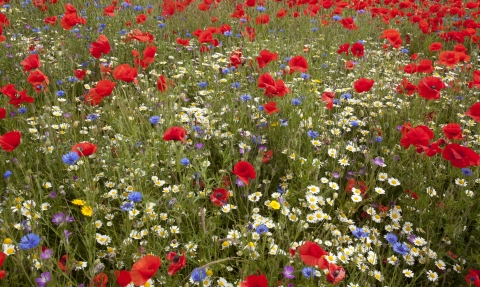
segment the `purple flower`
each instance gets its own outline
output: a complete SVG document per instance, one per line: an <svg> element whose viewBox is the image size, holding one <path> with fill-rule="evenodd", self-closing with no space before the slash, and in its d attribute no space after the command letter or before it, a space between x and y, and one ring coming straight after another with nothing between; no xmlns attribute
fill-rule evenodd
<svg viewBox="0 0 480 287"><path fill-rule="evenodd" d="M42 287L46 286L46 284L52 280L50 272L44 272L42 273L41 273L39 278L36 278L37 286L38 287Z"/></svg>
<svg viewBox="0 0 480 287"><path fill-rule="evenodd" d="M56 193L57 192L54 191L50 192L49 196L53 199L57 198L56 197Z"/></svg>
<svg viewBox="0 0 480 287"><path fill-rule="evenodd" d="M378 166L385 167L386 165L384 164L384 160L382 158L378 157L377 157L371 161L373 162L373 163Z"/></svg>
<svg viewBox="0 0 480 287"><path fill-rule="evenodd" d="M62 212L55 214L52 218L52 222L57 225L59 225L64 222L65 218L65 214Z"/></svg>
<svg viewBox="0 0 480 287"><path fill-rule="evenodd" d="M67 244L69 244L69 236L72 235L72 232L67 231L69 230L64 230L64 234L66 241Z"/></svg>
<svg viewBox="0 0 480 287"><path fill-rule="evenodd" d="M41 254L41 258L45 260L46 260L50 259L53 255L53 251L50 249L45 249Z"/></svg>
<svg viewBox="0 0 480 287"><path fill-rule="evenodd" d="M282 274L283 274L285 278L290 279L291 279L295 278L294 274L293 276L294 268L293 266L289 266L287 265L282 272Z"/></svg>

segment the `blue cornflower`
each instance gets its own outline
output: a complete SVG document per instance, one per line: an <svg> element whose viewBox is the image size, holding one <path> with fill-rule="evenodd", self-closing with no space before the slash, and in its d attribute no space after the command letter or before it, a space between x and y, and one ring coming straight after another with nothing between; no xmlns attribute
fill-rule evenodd
<svg viewBox="0 0 480 287"><path fill-rule="evenodd" d="M348 93L344 93L346 94L343 94L339 97L342 99L351 99L352 98L352 94Z"/></svg>
<svg viewBox="0 0 480 287"><path fill-rule="evenodd" d="M9 170L7 170L3 175L4 178L6 179L10 177L13 173Z"/></svg>
<svg viewBox="0 0 480 287"><path fill-rule="evenodd" d="M291 100L291 103L295 106L297 106L301 104L302 103L301 99L297 98L295 98Z"/></svg>
<svg viewBox="0 0 480 287"><path fill-rule="evenodd" d="M380 136L377 136L375 139L376 142L382 142L383 140L384 139Z"/></svg>
<svg viewBox="0 0 480 287"><path fill-rule="evenodd" d="M470 169L466 168L462 168L461 170L464 175L467 176L472 176L473 174L473 173Z"/></svg>
<svg viewBox="0 0 480 287"><path fill-rule="evenodd" d="M92 121L94 121L99 118L98 114L90 114L88 115L87 115L86 119Z"/></svg>
<svg viewBox="0 0 480 287"><path fill-rule="evenodd" d="M165 26L165 24L163 23L159 23L158 26L160 28L164 28Z"/></svg>
<svg viewBox="0 0 480 287"><path fill-rule="evenodd" d="M288 126L288 120L286 119L280 119L280 126Z"/></svg>
<svg viewBox="0 0 480 287"><path fill-rule="evenodd" d="M39 244L41 240L39 235L33 233L29 233L21 238L19 245L19 248L23 250L26 250L34 248L39 245Z"/></svg>
<svg viewBox="0 0 480 287"><path fill-rule="evenodd" d="M264 107L262 106L258 106L258 110L260 111L264 111Z"/></svg>
<svg viewBox="0 0 480 287"><path fill-rule="evenodd" d="M250 94L244 94L240 96L240 99L244 102L251 100L252 98Z"/></svg>
<svg viewBox="0 0 480 287"><path fill-rule="evenodd" d="M305 80L310 78L310 75L306 73L301 73L301 78Z"/></svg>
<svg viewBox="0 0 480 287"><path fill-rule="evenodd" d="M315 27L311 29L313 32L317 32L319 30L317 29L319 28Z"/></svg>
<svg viewBox="0 0 480 287"><path fill-rule="evenodd" d="M259 225L256 229L256 233L258 234L267 233L269 230L267 226L263 224Z"/></svg>
<svg viewBox="0 0 480 287"><path fill-rule="evenodd" d="M137 203L141 201L143 197L142 193L135 191L128 194L128 198L129 200L134 202Z"/></svg>
<svg viewBox="0 0 480 287"><path fill-rule="evenodd" d="M368 236L368 233L366 232L361 228L356 228L356 229L352 231L352 233L355 237L360 238L364 238Z"/></svg>
<svg viewBox="0 0 480 287"><path fill-rule="evenodd" d="M240 88L241 84L239 82L235 82L231 84L231 88Z"/></svg>
<svg viewBox="0 0 480 287"><path fill-rule="evenodd" d="M398 242L398 237L396 235L392 233L389 233L385 235L385 239L386 239L388 243L393 244Z"/></svg>
<svg viewBox="0 0 480 287"><path fill-rule="evenodd" d="M408 49L404 48L400 50L402 51L400 52L404 53L408 53L410 51Z"/></svg>
<svg viewBox="0 0 480 287"><path fill-rule="evenodd" d="M143 7L139 5L135 5L137 6L134 6L133 10L136 11L142 11L143 9Z"/></svg>
<svg viewBox="0 0 480 287"><path fill-rule="evenodd" d="M257 6L256 9L257 11L264 12L266 11L266 8L262 6Z"/></svg>
<svg viewBox="0 0 480 287"><path fill-rule="evenodd" d="M131 202L127 202L122 205L120 207L122 211L130 211L134 208L134 204Z"/></svg>
<svg viewBox="0 0 480 287"><path fill-rule="evenodd" d="M187 158L182 158L180 161L181 164L185 166L189 165L190 164L190 160Z"/></svg>
<svg viewBox="0 0 480 287"><path fill-rule="evenodd" d="M71 165L75 164L75 162L79 160L80 156L75 152L72 151L62 156L62 159L65 164Z"/></svg>
<svg viewBox="0 0 480 287"><path fill-rule="evenodd" d="M27 111L28 110L24 107L23 107L19 109L18 110L19 114L25 114Z"/></svg>
<svg viewBox="0 0 480 287"><path fill-rule="evenodd" d="M319 133L316 131L309 130L308 132L307 130L307 135L311 138L315 138L319 136Z"/></svg>
<svg viewBox="0 0 480 287"><path fill-rule="evenodd" d="M335 15L331 18L335 21L339 21L343 18L342 17L338 15Z"/></svg>
<svg viewBox="0 0 480 287"><path fill-rule="evenodd" d="M355 127L359 126L359 122L354 120L350 122L351 126L354 127Z"/></svg>
<svg viewBox="0 0 480 287"><path fill-rule="evenodd" d="M226 68L223 68L222 70L222 74L226 74L230 73L230 69Z"/></svg>
<svg viewBox="0 0 480 287"><path fill-rule="evenodd" d="M304 277L308 278L315 277L315 270L311 267L305 267L302 269L302 273Z"/></svg>
<svg viewBox="0 0 480 287"><path fill-rule="evenodd" d="M201 127L197 125L193 125L192 128L193 131L199 134L202 134L203 132L202 128Z"/></svg>
<svg viewBox="0 0 480 287"><path fill-rule="evenodd" d="M232 36L232 32L230 31L226 31L222 34L225 36Z"/></svg>
<svg viewBox="0 0 480 287"><path fill-rule="evenodd" d="M153 125L157 124L159 122L160 118L159 116L152 116L151 118L150 116L149 122Z"/></svg>
<svg viewBox="0 0 480 287"><path fill-rule="evenodd" d="M199 282L206 278L207 275L205 269L201 268L197 268L193 270L191 274L191 278L193 282Z"/></svg>
<svg viewBox="0 0 480 287"><path fill-rule="evenodd" d="M404 255L408 254L410 250L408 246L404 243L403 243L398 242L393 244L393 248L394 252L400 254L400 255Z"/></svg>
<svg viewBox="0 0 480 287"><path fill-rule="evenodd" d="M208 83L207 85L207 82L200 82L199 84L198 82L198 86L201 88L203 88L207 87Z"/></svg>

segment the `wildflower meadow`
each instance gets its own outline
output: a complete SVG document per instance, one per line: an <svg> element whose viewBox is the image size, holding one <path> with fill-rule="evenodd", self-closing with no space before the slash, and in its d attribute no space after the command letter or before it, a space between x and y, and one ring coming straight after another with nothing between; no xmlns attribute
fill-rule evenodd
<svg viewBox="0 0 480 287"><path fill-rule="evenodd" d="M0 286L74 287L139 286L307 287L311 286L378 287L415 286L480 286L480 35L480 1L389 0L0 0L0 175L0 243Z"/></svg>

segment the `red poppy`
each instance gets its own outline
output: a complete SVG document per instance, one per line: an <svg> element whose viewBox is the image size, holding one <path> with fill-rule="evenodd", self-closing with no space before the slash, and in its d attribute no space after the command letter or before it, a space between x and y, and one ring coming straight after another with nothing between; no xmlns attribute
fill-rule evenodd
<svg viewBox="0 0 480 287"><path fill-rule="evenodd" d="M417 72L420 73L424 73L429 74L433 73L434 69L434 68L432 65L432 61L428 59L425 59L420 61L417 67Z"/></svg>
<svg viewBox="0 0 480 287"><path fill-rule="evenodd" d="M480 70L477 70L473 71L473 81L469 82L468 85L469 88L476 87L476 88L480 88Z"/></svg>
<svg viewBox="0 0 480 287"><path fill-rule="evenodd" d="M11 152L17 148L20 145L21 141L21 132L17 131L10 131L1 136L0 137L0 146L3 150L7 152Z"/></svg>
<svg viewBox="0 0 480 287"><path fill-rule="evenodd" d="M0 268L1 268L7 256L4 252L0 252ZM4 270L0 270L0 279L3 279L6 275L6 271Z"/></svg>
<svg viewBox="0 0 480 287"><path fill-rule="evenodd" d="M67 261L69 260L69 256L70 255L64 254L57 263L58 266L62 271L67 272L68 272L67 267L70 267L68 266L67 265ZM72 265L75 265L76 263L75 259L74 261L73 259Z"/></svg>
<svg viewBox="0 0 480 287"><path fill-rule="evenodd" d="M264 50L260 51L260 56L257 56L256 59L260 68L264 68L268 63L272 61L277 60L278 54L277 52L273 53L267 50Z"/></svg>
<svg viewBox="0 0 480 287"><path fill-rule="evenodd" d="M160 258L155 256L150 255L146 255L137 262L133 264L130 274L133 283L138 286L143 285L151 278L152 278L161 265Z"/></svg>
<svg viewBox="0 0 480 287"><path fill-rule="evenodd" d="M347 183L346 189L345 187L346 192L352 192L352 189L355 188L360 190L361 194L365 194L365 192L369 189L363 181L356 181L352 178L350 178Z"/></svg>
<svg viewBox="0 0 480 287"><path fill-rule="evenodd" d="M6 109L4 108L0 108L0 119L2 119L6 118Z"/></svg>
<svg viewBox="0 0 480 287"><path fill-rule="evenodd" d="M429 47L429 50L432 51L441 51L442 49L442 43L438 42L436 42L432 43Z"/></svg>
<svg viewBox="0 0 480 287"><path fill-rule="evenodd" d="M245 281L240 283L240 287L268 287L268 280L265 275L261 274L259 275L253 275L247 276L246 280Z"/></svg>
<svg viewBox="0 0 480 287"><path fill-rule="evenodd" d="M446 146L442 153L442 157L447 160L451 162L452 166L459 168L465 168L471 166L480 166L480 156L476 152L471 149L467 147L462 146L456 143L453 143Z"/></svg>
<svg viewBox="0 0 480 287"><path fill-rule="evenodd" d="M29 73L27 80L37 92L41 92L45 87L45 86L49 84L49 78L38 69L37 69Z"/></svg>
<svg viewBox="0 0 480 287"><path fill-rule="evenodd" d="M185 144L186 143L185 138L187 131L185 128L177 126L174 126L169 128L164 132L163 139L166 141L172 141L170 140L176 141L180 141Z"/></svg>
<svg viewBox="0 0 480 287"><path fill-rule="evenodd" d="M354 88L357 93L367 92L370 91L370 90L374 84L374 80L372 79L361 78L354 82Z"/></svg>
<svg viewBox="0 0 480 287"><path fill-rule="evenodd" d="M419 153L425 152L425 154L429 157L435 156L437 154L442 152L442 150L440 147L440 145L444 145L445 144L445 140L442 138L441 138L435 142L423 146L419 146L416 148L416 152Z"/></svg>
<svg viewBox="0 0 480 287"><path fill-rule="evenodd" d="M287 10L282 8L282 9L277 12L276 17L279 18L283 18L283 17L287 16Z"/></svg>
<svg viewBox="0 0 480 287"><path fill-rule="evenodd" d="M41 66L40 60L38 54L30 54L25 60L21 61L21 65L23 66L24 72L30 71L37 68Z"/></svg>
<svg viewBox="0 0 480 287"><path fill-rule="evenodd" d="M289 91L288 87L286 87L283 81L284 80L278 79L276 82L273 78L269 73L264 73L259 77L258 82L258 87L260 88L264 88L265 90L264 95L270 98L274 97L275 96L282 97L289 92Z"/></svg>
<svg viewBox="0 0 480 287"><path fill-rule="evenodd" d="M411 63L407 65L403 68L403 71L408 74L413 74L417 72L417 65L415 63Z"/></svg>
<svg viewBox="0 0 480 287"><path fill-rule="evenodd" d="M249 179L255 179L256 177L256 173L254 167L249 162L245 161L239 161L239 162L235 164L233 173L238 176L238 177L244 184L248 186L249 182Z"/></svg>
<svg viewBox="0 0 480 287"><path fill-rule="evenodd" d="M232 51L231 55L230 53L230 59L229 57L230 63L229 67L233 66L236 68L243 63L242 58L242 51L240 50L235 50L237 51Z"/></svg>
<svg viewBox="0 0 480 287"><path fill-rule="evenodd" d="M329 264L328 268L329 272L326 277L328 282L332 283L333 284L337 284L342 281L345 277L346 272L345 271L343 267L335 265L336 264L330 263Z"/></svg>
<svg viewBox="0 0 480 287"><path fill-rule="evenodd" d="M269 14L262 14L258 16L257 16L255 20L255 21L257 25L264 24L268 24L269 20L270 20L269 18Z"/></svg>
<svg viewBox="0 0 480 287"><path fill-rule="evenodd" d="M266 164L267 163L271 161L269 160L271 160L273 156L273 151L271 150L269 150L265 152L264 151L262 159L262 163Z"/></svg>
<svg viewBox="0 0 480 287"><path fill-rule="evenodd" d="M440 78L434 77L426 77L421 80L420 81L417 87L418 92L420 97L422 97L428 100L436 100L440 99L440 91L446 87L446 85L442 82Z"/></svg>
<svg viewBox="0 0 480 287"><path fill-rule="evenodd" d="M105 6L103 16L107 16L114 17L117 15L114 13L115 7L115 5L111 5L106 7Z"/></svg>
<svg viewBox="0 0 480 287"><path fill-rule="evenodd" d="M465 276L466 283L470 285L468 286L472 286L472 284L475 284L476 287L480 287L480 270L477 270L469 269L469 273Z"/></svg>
<svg viewBox="0 0 480 287"><path fill-rule="evenodd" d="M351 50L352 54L356 57L363 57L364 55L364 45L360 43L356 42L358 43L354 43L351 47Z"/></svg>
<svg viewBox="0 0 480 287"><path fill-rule="evenodd" d="M119 65L114 69L113 74L114 79L121 80L127 82L132 82L136 79L137 73L137 69L136 69L132 67L128 64L123 64Z"/></svg>
<svg viewBox="0 0 480 287"><path fill-rule="evenodd" d="M335 93L333 92L329 92L327 91L322 94L322 99L321 97L322 102L323 102L327 104L326 107L329 111L330 110L334 107L333 106L335 95Z"/></svg>
<svg viewBox="0 0 480 287"><path fill-rule="evenodd" d="M108 282L108 276L103 272L98 274L92 279L88 286L91 287L91 286L98 287L106 287ZM93 282L93 286L92 284Z"/></svg>
<svg viewBox="0 0 480 287"><path fill-rule="evenodd" d="M15 88L14 84L9 84L3 87L2 86L1 92L11 99L8 103L14 105L16 109L22 103L33 103L35 99L31 97L26 94L26 90L21 91L17 91Z"/></svg>
<svg viewBox="0 0 480 287"><path fill-rule="evenodd" d="M130 274L130 272L126 270L122 270L120 271L115 271L116 281L120 286L121 287L125 287L131 283L132 281Z"/></svg>
<svg viewBox="0 0 480 287"><path fill-rule="evenodd" d="M141 24L145 23L145 22L147 18L145 14L141 14L136 17L136 22L137 24Z"/></svg>
<svg viewBox="0 0 480 287"><path fill-rule="evenodd" d="M171 261L171 262L168 269L168 273L171 277L181 269L186 266L186 262L185 251L183 251L181 256L174 252L169 252L166 257L167 260Z"/></svg>
<svg viewBox="0 0 480 287"><path fill-rule="evenodd" d="M222 207L228 200L230 193L226 189L222 188L215 188L213 192L210 195L210 199L213 204L217 206Z"/></svg>
<svg viewBox="0 0 480 287"><path fill-rule="evenodd" d="M164 92L167 90L167 85L166 78L162 75L160 76L159 77L157 81L157 87L159 91Z"/></svg>
<svg viewBox="0 0 480 287"><path fill-rule="evenodd" d="M358 28L355 23L353 18L351 17L346 17L348 18L344 18L341 20L341 24L343 25L343 27L349 30L358 30Z"/></svg>
<svg viewBox="0 0 480 287"><path fill-rule="evenodd" d="M126 42L133 40L136 40L140 42L146 42L153 43L154 39L154 36L151 34L147 32L142 32L141 30L137 29L127 35Z"/></svg>
<svg viewBox="0 0 480 287"><path fill-rule="evenodd" d="M317 266L321 269L328 269L328 261L324 258L330 254L323 250L319 245L314 242L310 241L306 241L301 247L299 251L300 256L302 261L306 264L310 266Z"/></svg>
<svg viewBox="0 0 480 287"><path fill-rule="evenodd" d="M213 45L214 46L218 46L219 43L218 40L213 38L213 35L211 31L207 30L205 31L204 31L198 36L198 40L201 44L205 43L209 43Z"/></svg>
<svg viewBox="0 0 480 287"><path fill-rule="evenodd" d="M85 156L89 156L95 153L97 149L97 145L91 143L84 141L86 142L83 142L76 144L72 147L72 151L76 152L80 157Z"/></svg>
<svg viewBox="0 0 480 287"><path fill-rule="evenodd" d="M116 85L116 83L111 81L107 79L99 81L96 85L95 88L90 89L88 94L85 99L85 102L89 102L92 106L98 105L103 99L105 96L109 96L112 92L114 88Z"/></svg>
<svg viewBox="0 0 480 287"><path fill-rule="evenodd" d="M384 30L381 37L379 38L384 38L388 40L392 47L396 48L396 49L400 48L402 44L402 40L399 32L397 31L399 30L391 29L386 29L388 30Z"/></svg>
<svg viewBox="0 0 480 287"><path fill-rule="evenodd" d="M421 125L408 130L408 132L405 132L400 140L400 145L407 149L408 149L410 145L414 145L415 147L428 146L430 142L434 137L434 134L427 126Z"/></svg>
<svg viewBox="0 0 480 287"><path fill-rule="evenodd" d="M82 80L83 80L87 72L86 70L77 69L73 71L75 72L74 73L77 79Z"/></svg>
<svg viewBox="0 0 480 287"><path fill-rule="evenodd" d="M281 110L276 106L276 102L269 102L265 104L264 103L263 107L266 113L268 114L272 114L277 112Z"/></svg>
<svg viewBox="0 0 480 287"><path fill-rule="evenodd" d="M440 59L439 63L446 66L453 68L454 68L456 64L460 61L460 57L458 53L454 51L444 51L440 53L439 58Z"/></svg>
<svg viewBox="0 0 480 287"><path fill-rule="evenodd" d="M97 59L104 55L108 54L111 50L111 48L108 39L105 35L101 34L97 39L97 41L91 43L90 46L89 50L91 55Z"/></svg>
<svg viewBox="0 0 480 287"><path fill-rule="evenodd" d="M189 38L185 39L177 38L176 41L176 43L181 45L185 46L185 47L189 45L189 40L190 40Z"/></svg>
<svg viewBox="0 0 480 287"><path fill-rule="evenodd" d="M402 78L402 83L396 87L397 92L399 93L403 93L405 92L407 96L410 96L414 94L416 90L416 86L414 85L405 78L403 80Z"/></svg>
<svg viewBox="0 0 480 287"><path fill-rule="evenodd" d="M339 54L345 53L348 57L350 45L349 43L345 43L340 45L338 50L337 51L338 55Z"/></svg>
<svg viewBox="0 0 480 287"><path fill-rule="evenodd" d="M462 139L463 135L462 134L462 130L460 125L456 123L450 123L448 124L442 128L442 130L444 134L447 139L456 139L458 140Z"/></svg>
<svg viewBox="0 0 480 287"><path fill-rule="evenodd" d="M470 117L476 121L476 122L480 122L480 102L475 102L477 103L473 104L467 112L465 112L465 116L466 115Z"/></svg>
<svg viewBox="0 0 480 287"><path fill-rule="evenodd" d="M294 56L289 60L288 65L290 68L290 74L291 74L295 71L301 72L302 73L306 73L308 69L308 64L306 59L302 56Z"/></svg>

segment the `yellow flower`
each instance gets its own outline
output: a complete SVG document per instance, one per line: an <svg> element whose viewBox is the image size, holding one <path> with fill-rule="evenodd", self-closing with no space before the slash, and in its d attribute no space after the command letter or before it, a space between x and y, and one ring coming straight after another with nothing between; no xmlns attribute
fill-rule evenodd
<svg viewBox="0 0 480 287"><path fill-rule="evenodd" d="M5 238L4 240L4 244L11 244L12 242L13 241L9 238Z"/></svg>
<svg viewBox="0 0 480 287"><path fill-rule="evenodd" d="M91 217L93 213L93 210L91 206L83 206L81 210L82 214L86 216Z"/></svg>
<svg viewBox="0 0 480 287"><path fill-rule="evenodd" d="M83 200L79 199L74 199L72 202L73 204L81 206L83 206L87 203Z"/></svg>
<svg viewBox="0 0 480 287"><path fill-rule="evenodd" d="M272 208L277 210L280 209L280 204L276 201L274 200L270 202L269 206Z"/></svg>
<svg viewBox="0 0 480 287"><path fill-rule="evenodd" d="M213 275L213 271L209 269L209 270L206 271L207 276L211 277Z"/></svg>

